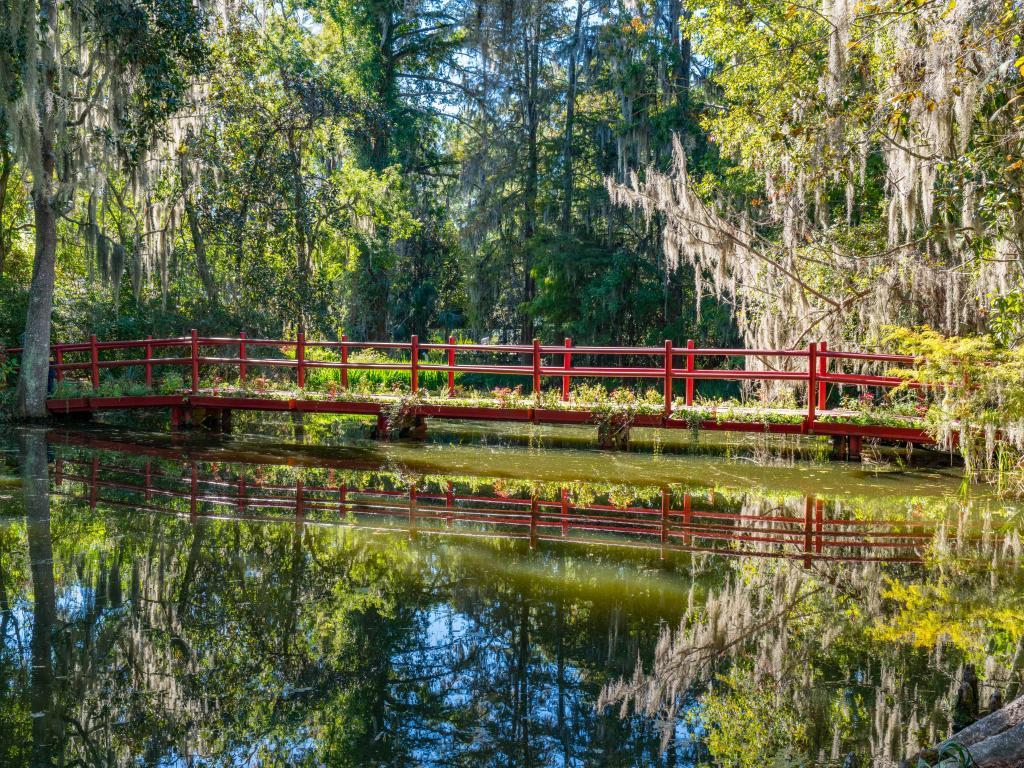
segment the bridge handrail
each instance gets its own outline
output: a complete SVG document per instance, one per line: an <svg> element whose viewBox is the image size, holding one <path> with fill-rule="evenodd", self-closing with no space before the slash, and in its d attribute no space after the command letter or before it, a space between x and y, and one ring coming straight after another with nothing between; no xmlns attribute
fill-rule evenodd
<svg viewBox="0 0 1024 768"><path fill-rule="evenodd" d="M344 336L339 340L307 340L301 331L295 339L248 338L243 332L237 336L201 336L194 329L189 336L103 341L92 335L88 341L52 344L54 374L59 381L72 371L89 371L94 390L99 388L99 372L104 369L144 366L147 386L153 386L153 369L160 366L191 366L191 392L198 392L201 365L238 366L240 382L245 383L249 367L296 369L299 389L305 389L305 373L311 369L341 370L341 388L348 388L348 372L353 370L408 371L412 391L418 391L421 372L446 373L449 393L454 395L456 374L498 375L530 377L534 393L541 389L543 378L560 378L562 401L569 401L572 378L652 379L662 381L665 415L670 414L674 405L673 384L678 380L685 382L685 406L693 405L696 381L776 381L807 382L807 421L814 422L816 411L826 408L828 385L891 388L903 385L921 387L898 376L844 372L840 367L830 371L830 360L838 366L845 362L898 364L904 366L920 364L922 359L904 355L830 350L825 343L812 342L804 349L752 349L697 347L691 339L683 347L666 340L663 346L573 346L570 337L561 345L521 344L460 343L450 336L447 342L420 342L416 335L407 342L355 341ZM762 370L698 366L697 358L753 358L806 361L797 371L784 366ZM660 358L661 366L573 364L578 357L623 356ZM406 359L350 361L349 353L365 349L407 352ZM478 361L456 363L456 355L507 354L520 356L520 360L504 364ZM338 360L308 359L309 348L333 350L340 354ZM101 352L144 350L144 357L102 359ZM273 348L286 353L281 357L250 356L249 347ZM210 354L209 347L236 347L236 355ZM424 352L445 352L441 360L421 359ZM188 349L188 355L159 356L180 349ZM18 347L7 349L6 354L17 355L23 350ZM88 359L64 359L86 353ZM0 346L0 360L6 353Z"/></svg>
<svg viewBox="0 0 1024 768"><path fill-rule="evenodd" d="M171 473L152 468L148 460L143 467L101 461L94 455L90 461L57 455L54 481L59 494L66 483L84 485L90 493L76 497L94 507L100 502L114 506L132 502L100 496L101 489L130 494L143 494L147 503L158 498L187 500L191 518L200 514L217 517L208 507L229 507L243 511L250 520L251 510L286 510L304 522L307 512L353 513L368 515L409 515L412 519L440 519L537 529L561 527L563 537L572 529L657 537L664 543L676 538L688 545L699 539L799 546L795 555L807 558L847 548L898 551L921 549L934 536L934 526L921 521L891 520L853 520L829 515L822 500L808 495L803 515L763 515L715 509L684 490L682 507L672 505L673 492L662 487L659 505L643 507L571 502L565 487L561 489L560 500L519 497L495 497L456 493L450 481L446 492L421 492L414 483L405 490L351 486L342 481L329 486L308 485L298 478L292 486L248 480L243 474L234 479L202 477L194 460L188 473ZM160 506L134 502L139 510L156 511ZM99 477L100 471L132 478ZM496 510L479 504L495 505Z"/></svg>

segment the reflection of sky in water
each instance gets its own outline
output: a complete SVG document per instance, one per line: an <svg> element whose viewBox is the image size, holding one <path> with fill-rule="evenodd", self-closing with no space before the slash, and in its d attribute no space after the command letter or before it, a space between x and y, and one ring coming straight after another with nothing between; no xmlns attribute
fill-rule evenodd
<svg viewBox="0 0 1024 768"><path fill-rule="evenodd" d="M319 761L325 744L354 751L352 765L520 765L528 747L533 765L694 765L690 749L703 732L699 716L679 718L674 727L675 755L670 761L660 750L660 724L644 717L595 712L597 693L608 680L630 676L638 660L649 671L660 626L677 627L693 580L698 601L719 586L731 567L724 559L704 558L692 572L686 554L549 540L532 549L527 541L446 537L442 522L433 533L400 531L387 534L331 525L337 514L333 495L327 513L309 508L304 527L286 518L262 522L230 520L231 504L199 506L225 518L189 522L186 502L167 515L131 508L120 510L102 498L95 511L66 498L52 508L54 531L57 627L53 655L73 654L56 700L65 702L81 674L87 695L112 709L112 721L95 727L123 743L156 743L155 752L135 764L160 766L294 764ZM31 663L33 597L27 569L24 583L15 585L2 643L5 663L25 671ZM906 520L910 495L894 493L871 507L859 500L826 509L827 515L878 514ZM561 452L584 469L626 475L637 471L635 456ZM861 688L872 704L876 682L872 669L851 663L818 689ZM477 488L455 487L455 493L489 495L505 489L510 480L480 476ZM717 513L736 513L739 503L718 491L718 501L693 498ZM143 602L131 605L132 563L140 567ZM179 607L187 563L195 556L187 608ZM272 482L293 482L295 470L260 468ZM806 515L803 496L789 488L790 514ZM100 578L97 563L118 564L120 580ZM763 515L779 515L786 502L767 496ZM387 501L398 513L395 525L407 525L405 499ZM742 465L719 463L716 477L748 472ZM636 506L657 510L658 497L637 493ZM200 663L191 670L175 643L191 649ZM225 746L222 754L194 754L200 743ZM78 547L73 534L86 520L91 528ZM114 584L125 605L115 610L109 606ZM207 718L194 716L209 700L216 711ZM726 527L741 524L719 517L705 525ZM827 472L837 483L851 476L832 467ZM144 616L138 638L129 638L136 617ZM220 695L230 699L233 711L217 710ZM253 671L252 679L232 679L237 670ZM402 489L405 480L390 478L385 487ZM367 723L380 712L384 730ZM548 458L547 473L564 472ZM140 673L139 653L150 653ZM180 730L162 738L162 729Z"/></svg>
<svg viewBox="0 0 1024 768"><path fill-rule="evenodd" d="M59 614L68 621L73 621L82 619L94 605L94 588L80 583L72 583L57 593L56 600L56 608Z"/></svg>
<svg viewBox="0 0 1024 768"><path fill-rule="evenodd" d="M33 616L31 603L26 599L15 598L10 605L10 610L6 616L0 615L0 626L4 627L3 644L5 652L22 665L27 665L31 663L31 639Z"/></svg>

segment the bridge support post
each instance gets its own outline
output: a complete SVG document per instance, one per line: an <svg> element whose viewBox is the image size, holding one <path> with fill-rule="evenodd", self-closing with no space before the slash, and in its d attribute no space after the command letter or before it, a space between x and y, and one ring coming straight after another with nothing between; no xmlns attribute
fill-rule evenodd
<svg viewBox="0 0 1024 768"><path fill-rule="evenodd" d="M849 436L848 460L853 461L861 461L862 442L862 438L858 435Z"/></svg>
<svg viewBox="0 0 1024 768"><path fill-rule="evenodd" d="M841 435L833 435L831 439L832 445L832 460L846 460L848 455L848 438Z"/></svg>
<svg viewBox="0 0 1024 768"><path fill-rule="evenodd" d="M598 446L602 449L624 450L628 448L629 442L630 422L619 418L614 417L598 422Z"/></svg>
<svg viewBox="0 0 1024 768"><path fill-rule="evenodd" d="M175 431L188 428L192 426L193 418L192 408L186 406L175 406L171 408L171 429Z"/></svg>
<svg viewBox="0 0 1024 768"><path fill-rule="evenodd" d="M400 439L422 440L426 438L427 430L427 420L425 416L412 414L402 415L397 424L392 424L385 413L379 413L373 432L374 438L382 440L390 440L394 434Z"/></svg>

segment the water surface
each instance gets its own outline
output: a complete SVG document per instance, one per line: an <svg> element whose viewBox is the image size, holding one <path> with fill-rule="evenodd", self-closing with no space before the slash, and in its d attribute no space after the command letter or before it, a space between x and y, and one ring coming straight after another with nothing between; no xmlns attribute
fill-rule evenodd
<svg viewBox="0 0 1024 768"><path fill-rule="evenodd" d="M850 754L885 765L953 728L952 691L973 666L982 700L1014 684L1009 664L1024 627L1019 508L983 492L963 493L956 471L936 459L914 467L892 454L867 467L815 461L817 446L737 443L700 451L668 450L610 454L531 432L505 439L497 432L458 427L426 444L378 444L314 421L297 435L284 423L245 426L236 437L176 436L102 428L16 433L0 446L0 764L117 765L761 765L778 753L804 764L839 764Z"/></svg>

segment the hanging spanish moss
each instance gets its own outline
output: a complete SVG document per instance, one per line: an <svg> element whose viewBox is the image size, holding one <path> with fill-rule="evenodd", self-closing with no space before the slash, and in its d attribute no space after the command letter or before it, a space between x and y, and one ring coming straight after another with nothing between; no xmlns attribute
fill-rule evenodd
<svg viewBox="0 0 1024 768"><path fill-rule="evenodd" d="M923 323L951 334L978 330L992 300L1024 279L1024 232L1021 211L1009 205L987 214L977 191L994 183L976 160L981 145L1020 147L1024 138L1017 111L984 95L996 80L1012 78L1013 41L992 33L1003 11L995 4L977 1L924 9L882 24L864 7L841 0L824 0L821 17L827 19L828 57L816 86L824 98L810 91L793 105L776 154L753 155L742 164L764 176L762 200L736 201L691 175L682 141L675 140L672 167L665 171L656 166L607 182L612 201L664 220L663 243L671 264L684 261L695 267L697 287L731 303L748 344L755 347L790 347L821 337L858 343L887 324ZM867 159L878 158L884 166L885 241L867 253L857 240L864 211L858 210L858 199L871 193ZM846 114L840 106L860 98L870 110L858 115ZM829 197L841 194L846 204L842 213L830 210ZM961 187L950 186L953 173L964 179Z"/></svg>

